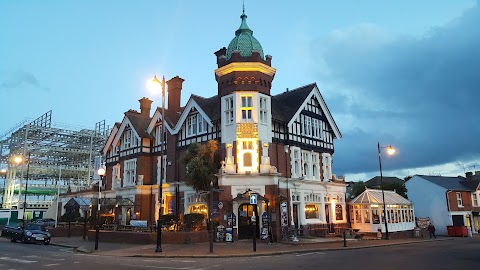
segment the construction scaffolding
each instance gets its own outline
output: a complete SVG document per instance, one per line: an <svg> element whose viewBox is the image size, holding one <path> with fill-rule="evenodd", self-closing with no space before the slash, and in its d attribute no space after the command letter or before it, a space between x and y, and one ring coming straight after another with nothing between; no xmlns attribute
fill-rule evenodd
<svg viewBox="0 0 480 270"><path fill-rule="evenodd" d="M109 133L108 128L103 121L96 123L95 129L88 129L52 122L52 110L32 121L26 119L0 136L0 169L6 169L3 186L0 185L0 194L3 194L2 209L47 209L56 198L58 194L64 193L69 189L74 192L91 188L94 173L94 160L99 161L98 157ZM15 157L23 158L15 161Z"/></svg>

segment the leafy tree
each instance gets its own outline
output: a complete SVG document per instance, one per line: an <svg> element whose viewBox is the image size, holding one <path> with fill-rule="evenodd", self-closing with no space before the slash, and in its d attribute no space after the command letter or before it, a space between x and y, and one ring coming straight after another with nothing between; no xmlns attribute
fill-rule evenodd
<svg viewBox="0 0 480 270"><path fill-rule="evenodd" d="M198 213L192 213L188 214L185 214L184 217L184 222L185 226L188 231L195 230L199 230L202 226L203 221L205 218L206 217L202 214Z"/></svg>
<svg viewBox="0 0 480 270"><path fill-rule="evenodd" d="M406 188L404 183L392 182L383 182L382 187L385 190L389 190L394 191L403 197L408 199L407 192L407 188ZM364 192L366 188L373 188L373 187L362 181L361 181L354 183L350 192L351 198L355 198L363 192Z"/></svg>
<svg viewBox="0 0 480 270"><path fill-rule="evenodd" d="M217 173L220 167L220 159L218 146L218 142L215 140L211 140L201 144L197 143L191 144L187 151L187 155L183 161L187 168L186 179L186 184L193 187L197 191L207 191L210 187L210 181L215 183L216 179L215 173Z"/></svg>
<svg viewBox="0 0 480 270"><path fill-rule="evenodd" d="M404 183L392 182L384 182L382 186L384 190L390 190L394 191L403 197L407 199L408 199L407 193L407 189Z"/></svg>
<svg viewBox="0 0 480 270"><path fill-rule="evenodd" d="M361 194L361 193L365 191L366 187L366 183L364 181L361 181L354 183L351 190L350 194L352 199L356 197Z"/></svg>

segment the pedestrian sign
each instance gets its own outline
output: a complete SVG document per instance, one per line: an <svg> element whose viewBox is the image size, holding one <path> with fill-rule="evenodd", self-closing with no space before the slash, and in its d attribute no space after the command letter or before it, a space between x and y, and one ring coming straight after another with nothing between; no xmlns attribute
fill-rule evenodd
<svg viewBox="0 0 480 270"><path fill-rule="evenodd" d="M256 206L257 202L257 194L250 194L250 204L255 204Z"/></svg>

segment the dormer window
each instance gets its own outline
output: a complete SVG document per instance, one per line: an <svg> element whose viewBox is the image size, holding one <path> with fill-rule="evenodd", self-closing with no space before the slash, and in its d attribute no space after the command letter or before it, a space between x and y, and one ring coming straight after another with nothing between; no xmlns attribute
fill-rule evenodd
<svg viewBox="0 0 480 270"><path fill-rule="evenodd" d="M252 96L242 96L241 99L241 104L242 120L245 121L251 121L252 119L252 113L253 107Z"/></svg>
<svg viewBox="0 0 480 270"><path fill-rule="evenodd" d="M132 133L131 129L127 129L129 130L125 130L123 138L123 149L129 149L131 147L132 137Z"/></svg>
<svg viewBox="0 0 480 270"><path fill-rule="evenodd" d="M187 132L187 136L191 136L205 133L207 130L207 123L203 117L199 114L195 114L188 117L186 126Z"/></svg>

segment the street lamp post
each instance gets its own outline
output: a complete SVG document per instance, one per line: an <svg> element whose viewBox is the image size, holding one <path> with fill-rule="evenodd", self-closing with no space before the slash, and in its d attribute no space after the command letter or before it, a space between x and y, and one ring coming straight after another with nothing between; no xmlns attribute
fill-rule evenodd
<svg viewBox="0 0 480 270"><path fill-rule="evenodd" d="M98 250L99 232L100 206L101 190L101 186L103 182L103 177L105 176L106 170L102 167L100 167L97 172L100 177L99 185L98 190L97 212L96 219L96 224L95 229L96 227L95 240L95 250Z"/></svg>
<svg viewBox="0 0 480 270"><path fill-rule="evenodd" d="M387 146L381 147L379 143L377 145L378 155L380 174L380 180L382 195L383 207L383 211L385 223L385 239L389 240L388 221L386 206L385 197L383 181L382 167L381 160L381 149L387 148L387 154L392 155L395 153L395 150L391 145Z"/></svg>
<svg viewBox="0 0 480 270"><path fill-rule="evenodd" d="M23 226L25 226L27 219L27 200L28 186L29 174L29 170L31 154L29 151L28 156L28 157L26 161L27 163L26 180L24 196L23 209ZM24 158L20 156L18 156L14 158L15 163L19 164L23 162L24 162ZM21 191L21 186L19 188ZM19 201L20 203L20 199L19 197Z"/></svg>
<svg viewBox="0 0 480 270"><path fill-rule="evenodd" d="M3 208L4 199L5 195L6 182L6 178L7 170L5 169L1 169L0 172L0 176L3 176L4 180L3 190L2 199L2 203L0 204L0 208Z"/></svg>
<svg viewBox="0 0 480 270"><path fill-rule="evenodd" d="M158 194L158 199L159 207L158 211L157 230L157 240L155 252L162 252L162 248L161 244L162 240L161 220L162 212L162 204L163 192L162 188L164 172L164 159L163 161L165 147L164 143L165 127L165 77L163 76L161 82L155 75L152 81L154 85L161 85L162 97L162 119L160 140L159 143L161 148L160 163L160 172Z"/></svg>

